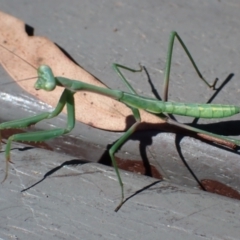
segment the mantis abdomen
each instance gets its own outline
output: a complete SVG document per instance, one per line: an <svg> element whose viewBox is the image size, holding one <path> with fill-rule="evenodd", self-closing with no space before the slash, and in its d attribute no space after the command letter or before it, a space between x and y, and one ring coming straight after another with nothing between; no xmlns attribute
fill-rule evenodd
<svg viewBox="0 0 240 240"><path fill-rule="evenodd" d="M159 105L163 112L168 113L179 115L190 116L188 117L207 118L222 118L231 116L236 114L240 112L240 108L236 106L229 105L211 104L198 104L190 103L192 104L187 103L183 103L165 102L160 102Z"/></svg>
<svg viewBox="0 0 240 240"><path fill-rule="evenodd" d="M148 98L128 93L123 93L122 97L118 100L129 106L146 110L152 113L167 113L186 116L192 117L203 118L220 118L229 117L238 113L240 113L240 107L231 105L209 104L185 103L170 102L158 101L155 99Z"/></svg>

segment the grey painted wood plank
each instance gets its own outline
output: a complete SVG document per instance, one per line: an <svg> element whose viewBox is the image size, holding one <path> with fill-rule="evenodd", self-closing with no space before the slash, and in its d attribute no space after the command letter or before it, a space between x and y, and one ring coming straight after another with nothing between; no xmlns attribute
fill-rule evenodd
<svg viewBox="0 0 240 240"><path fill-rule="evenodd" d="M156 179L121 171L121 175L124 182L126 197L131 197L116 214L114 210L120 200L120 190L115 173L112 168L93 163L69 165L60 168L41 182L22 194L21 190L34 184L50 171L59 167L65 162L76 160L69 156L38 149L31 149L23 151L23 145L15 145L11 155L15 164L11 165L9 177L0 187L0 239L239 239L240 211L239 201L193 189L175 185L165 181L160 182ZM152 186L132 196L136 192L152 184ZM3 154L0 154L1 162L4 162ZM0 177L2 180L4 173L1 169Z"/></svg>

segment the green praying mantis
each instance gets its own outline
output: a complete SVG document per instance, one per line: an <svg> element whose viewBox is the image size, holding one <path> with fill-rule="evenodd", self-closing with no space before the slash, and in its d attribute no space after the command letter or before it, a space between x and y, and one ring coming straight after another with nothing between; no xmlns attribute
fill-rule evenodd
<svg viewBox="0 0 240 240"><path fill-rule="evenodd" d="M117 177L121 190L121 200L115 211L118 211L124 202L124 187L114 155L117 151L137 129L141 121L139 110L140 108L150 113L157 115L169 124L183 128L208 137L213 140L216 139L221 143L228 143L231 147L240 146L240 140L235 139L228 137L215 134L182 124L171 119L165 114L173 114L201 118L222 118L234 115L240 113L240 107L231 105L183 103L168 102L167 99L173 47L175 38L179 41L190 60L200 79L210 88L215 89L217 78L211 85L204 79L187 48L177 32L171 32L168 49L166 65L164 77L164 87L163 102L156 99L139 96L129 83L120 70L123 69L133 72L139 72L144 69L140 64L140 69L135 70L119 64L113 64L114 69L128 88L130 92L125 92L96 86L77 80L73 80L62 77L54 77L53 73L50 67L42 64L37 70L38 78L34 86L36 90L54 91L56 85L64 88L63 92L56 107L53 111L40 114L32 117L6 122L0 124L0 130L14 128L24 128L35 124L45 119L53 118L60 114L66 104L67 108L67 126L64 128L58 128L54 129L28 133L15 134L8 138L5 149L6 165L6 170L4 180L5 181L8 175L8 166L11 161L10 156L11 145L12 141L17 141L28 142L32 141L36 142L45 141L68 133L74 128L75 122L75 113L74 94L78 91L88 91L107 96L123 103L130 108L136 121L110 148L109 152Z"/></svg>

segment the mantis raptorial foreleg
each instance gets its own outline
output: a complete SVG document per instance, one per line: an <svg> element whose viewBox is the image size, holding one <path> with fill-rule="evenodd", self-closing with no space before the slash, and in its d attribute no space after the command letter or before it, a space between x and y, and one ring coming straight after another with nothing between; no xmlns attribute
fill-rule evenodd
<svg viewBox="0 0 240 240"><path fill-rule="evenodd" d="M69 132L74 128L75 122L75 115L74 100L72 92L69 95L69 90L65 89L62 94L56 107L52 112L48 113L43 113L36 116L23 119L7 122L0 124L0 129L21 128L25 128L35 124L45 119L53 118L60 114L66 104L67 106L67 110L68 120L66 128L62 128L35 132L15 134L8 138L5 150L6 164L6 169L5 176L2 182L4 182L8 175L8 165L11 160L10 155L11 145L12 141L16 141L29 142L33 141L36 142L40 142L44 141L60 136Z"/></svg>

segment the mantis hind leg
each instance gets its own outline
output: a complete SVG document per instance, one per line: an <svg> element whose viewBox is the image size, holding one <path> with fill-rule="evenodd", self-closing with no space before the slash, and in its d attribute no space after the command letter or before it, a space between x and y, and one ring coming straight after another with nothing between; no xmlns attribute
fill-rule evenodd
<svg viewBox="0 0 240 240"><path fill-rule="evenodd" d="M172 58L173 46L175 38L177 38L190 60L199 77L208 87L214 89L215 91L215 86L218 80L217 78L213 83L214 84L209 84L205 79L198 68L189 51L184 43L178 34L178 33L173 31L170 35L170 39L168 47L166 66L164 76L163 100L163 101L167 101L168 99L168 90L170 77L171 63ZM233 148L240 145L240 140L235 139L220 135L215 134L195 128L184 124L179 123L176 121L167 117L162 118L170 124L183 128L197 133L200 137L213 141L220 143L218 144L226 145L232 148Z"/></svg>
<svg viewBox="0 0 240 240"><path fill-rule="evenodd" d="M170 33L170 38L168 48L166 64L164 76L164 82L163 97L163 101L167 101L168 99L168 91L170 75L171 66L173 47L175 38L177 38L187 55L197 73L200 79L210 88L215 89L215 86L218 80L216 78L213 84L209 84L205 79L199 70L189 51L184 43L180 37L177 32L174 31Z"/></svg>
<svg viewBox="0 0 240 240"><path fill-rule="evenodd" d="M67 133L71 131L75 124L75 118L74 101L73 94L69 90L65 89L61 96L59 101L56 107L53 112L47 113L43 113L39 115L32 117L14 121L12 121L0 124L0 129L13 128L20 128L27 127L45 119L49 119L54 117L58 115L62 110L66 103L67 104L67 108L68 120L66 128L61 128L49 130L34 132L27 133L15 134L8 138L5 150L6 164L6 169L5 176L2 182L4 182L8 175L8 165L10 161L11 163L10 157L11 145L12 141L31 142L31 141L38 142L48 140Z"/></svg>
<svg viewBox="0 0 240 240"><path fill-rule="evenodd" d="M168 123L175 126L188 130L194 132L200 137L209 141L215 142L221 145L223 145L233 149L237 147L235 146L240 146L240 140L236 139L221 135L216 134L209 132L184 124L178 122L167 117L163 117L164 120Z"/></svg>

